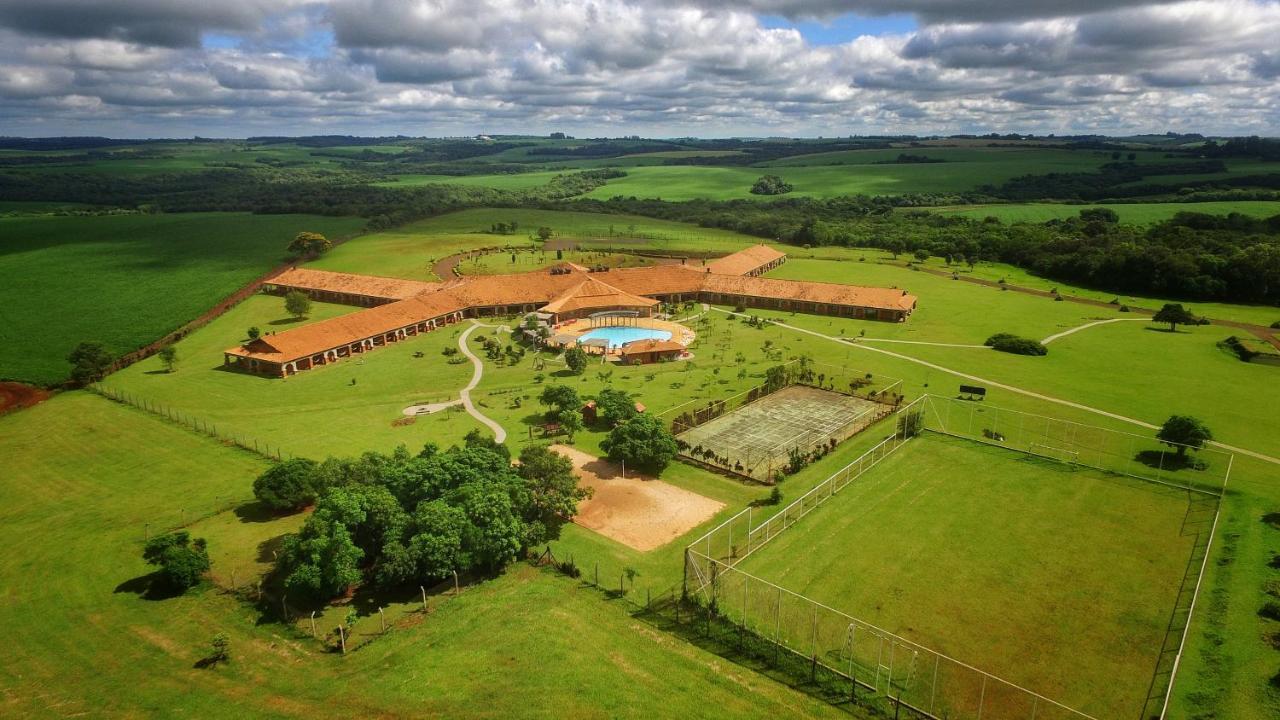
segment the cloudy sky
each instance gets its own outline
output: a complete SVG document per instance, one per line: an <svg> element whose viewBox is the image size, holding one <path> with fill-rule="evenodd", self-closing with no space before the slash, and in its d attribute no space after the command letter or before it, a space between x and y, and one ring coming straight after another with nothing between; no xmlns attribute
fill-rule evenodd
<svg viewBox="0 0 1280 720"><path fill-rule="evenodd" d="M563 131L582 136L839 135L881 133L1024 132L1190 132L1280 135L1280 0L426 0L0 0L0 135L92 134L125 137L236 136L325 133L435 135Z"/></svg>

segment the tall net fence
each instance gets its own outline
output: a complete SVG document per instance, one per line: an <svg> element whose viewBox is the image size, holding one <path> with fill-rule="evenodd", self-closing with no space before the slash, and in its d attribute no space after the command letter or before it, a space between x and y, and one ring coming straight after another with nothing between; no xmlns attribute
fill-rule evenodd
<svg viewBox="0 0 1280 720"><path fill-rule="evenodd" d="M924 402L924 429L1065 462L1094 468L1185 489L1222 496L1234 458L1230 453L1206 447L1201 449L1159 442L1153 434L1145 436L1093 426L1066 420L990 406L984 403L927 395L921 398Z"/></svg>
<svg viewBox="0 0 1280 720"><path fill-rule="evenodd" d="M697 551L686 557L686 565L692 563L701 567L691 569L701 577L710 578L713 561L734 565L765 545L814 509L831 498L908 441L913 433L899 428L895 432L837 471L779 511L771 515L751 507L733 516L693 543L689 549ZM908 417L922 405L919 400L899 411L898 418Z"/></svg>
<svg viewBox="0 0 1280 720"><path fill-rule="evenodd" d="M1043 720L1093 720L1092 716L798 594L718 560L704 558L702 563L692 567L691 587L701 586L690 598L702 608L708 627L719 627L721 634L735 638L745 650L783 667L790 665L809 675L809 681L866 705L879 706L889 714L902 707L921 716L943 719L1013 718Z"/></svg>
<svg viewBox="0 0 1280 720"><path fill-rule="evenodd" d="M739 563L924 431L932 431L1187 490L1190 519L1202 509L1204 517L1171 622L1146 707L1157 710L1143 717L1164 717L1160 702L1167 699L1182 654L1220 504L1234 456L1212 449L1177 448L1148 437L1017 411L926 395L897 410L894 433L772 516L748 507L690 544L685 553L685 597L704 611L709 632L717 628L749 653L809 674L812 682L889 711L906 708L922 716L955 720L1064 718L1093 719L1091 715L741 570Z"/></svg>
<svg viewBox="0 0 1280 720"><path fill-rule="evenodd" d="M765 383L722 399L690 401L659 414L676 436L680 457L689 462L769 484L779 475L792 472L825 455L841 443L895 411L901 405L900 380L845 367L795 360L777 366ZM824 401L816 401L799 391L806 389L829 394Z"/></svg>

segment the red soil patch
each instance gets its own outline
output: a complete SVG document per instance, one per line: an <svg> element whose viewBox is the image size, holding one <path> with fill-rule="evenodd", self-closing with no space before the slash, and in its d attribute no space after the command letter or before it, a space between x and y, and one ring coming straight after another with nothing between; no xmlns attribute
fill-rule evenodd
<svg viewBox="0 0 1280 720"><path fill-rule="evenodd" d="M0 382L0 414L33 406L50 397L51 393L47 390L16 382Z"/></svg>
<svg viewBox="0 0 1280 720"><path fill-rule="evenodd" d="M568 457L573 463L581 486L593 489L593 497L579 503L575 523L638 550L648 551L672 541L709 519L724 507L723 503L663 482L632 473L623 479L620 466L567 446L553 444L552 449Z"/></svg>

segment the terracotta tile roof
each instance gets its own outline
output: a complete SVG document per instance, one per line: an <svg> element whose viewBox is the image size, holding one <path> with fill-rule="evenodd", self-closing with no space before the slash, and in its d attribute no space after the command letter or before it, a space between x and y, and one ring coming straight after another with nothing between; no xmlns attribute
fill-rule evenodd
<svg viewBox="0 0 1280 720"><path fill-rule="evenodd" d="M446 288L471 306L518 305L529 304L540 305L550 301L582 281L587 274L576 271L556 274L545 271L536 272L466 277L451 284Z"/></svg>
<svg viewBox="0 0 1280 720"><path fill-rule="evenodd" d="M442 284L426 282L326 271L306 268L291 268L281 273L266 283L281 287L361 295L385 299L406 299L425 292L439 289Z"/></svg>
<svg viewBox="0 0 1280 720"><path fill-rule="evenodd" d="M296 268L286 271L270 282L280 286L370 296L396 300L387 304L263 337L247 346L229 349L229 354L280 363L289 362L473 307L541 305L558 312L592 307L651 306L658 303L649 296L705 292L807 302L909 311L914 308L917 297L895 289L729 275L717 272L716 268L736 267L753 269L784 255L761 244L701 267L694 265L667 265L618 269L592 274L573 269L553 274L546 270L526 273L469 277L446 283L430 283ZM670 351L684 347L670 341L644 341L657 344L671 343ZM654 351L627 346L623 353Z"/></svg>
<svg viewBox="0 0 1280 720"><path fill-rule="evenodd" d="M639 354L657 352L673 352L677 351L682 352L685 350L685 346L673 340L666 340L648 339L634 341L624 344L620 350L620 354L624 356L632 354Z"/></svg>
<svg viewBox="0 0 1280 720"><path fill-rule="evenodd" d="M563 313L600 308L633 307L648 308L660 304L657 300L626 292L594 277L587 277L539 309L544 312Z"/></svg>
<svg viewBox="0 0 1280 720"><path fill-rule="evenodd" d="M633 294L646 296L695 293L701 288L703 269L690 265L659 265L653 266L611 270L597 275L600 279L620 289Z"/></svg>
<svg viewBox="0 0 1280 720"><path fill-rule="evenodd" d="M465 307L448 292L436 292L320 321L282 332L263 336L245 346L226 350L230 354L278 363L289 362L353 343L461 310Z"/></svg>
<svg viewBox="0 0 1280 720"><path fill-rule="evenodd" d="M778 251L764 244L759 244L708 262L706 266L712 273L731 275L745 275L763 266L782 258L786 257L786 253Z"/></svg>
<svg viewBox="0 0 1280 720"><path fill-rule="evenodd" d="M859 286L830 283L773 279L760 277L738 277L706 273L703 279L703 289L708 292L807 302L867 307L876 309L909 310L914 308L917 298L898 289Z"/></svg>

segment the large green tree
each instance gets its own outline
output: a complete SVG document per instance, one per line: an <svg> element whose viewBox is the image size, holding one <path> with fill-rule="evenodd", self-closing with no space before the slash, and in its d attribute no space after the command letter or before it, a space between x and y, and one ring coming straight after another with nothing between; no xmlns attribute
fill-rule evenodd
<svg viewBox="0 0 1280 720"><path fill-rule="evenodd" d="M564 352L564 359L568 368L573 374L578 375L582 374L585 370L589 361L587 353L581 348L575 346L568 349Z"/></svg>
<svg viewBox="0 0 1280 720"><path fill-rule="evenodd" d="M543 445L530 445L521 450L517 472L524 481L528 499L525 521L530 525L526 532L527 545L536 545L559 537L561 527L577 512L578 502L591 496L589 490L579 487L572 463L569 459Z"/></svg>
<svg viewBox="0 0 1280 720"><path fill-rule="evenodd" d="M308 231L298 232L287 248L291 254L315 258L332 248L332 243L322 234Z"/></svg>
<svg viewBox="0 0 1280 720"><path fill-rule="evenodd" d="M176 592L182 592L198 584L201 578L211 567L204 538L192 539L187 531L180 530L151 538L144 546L143 559L150 564L159 568L158 573L159 582L162 588Z"/></svg>
<svg viewBox="0 0 1280 720"><path fill-rule="evenodd" d="M300 319L306 316L310 313L312 306L311 298L303 291L293 290L286 293L285 298L285 308L288 313L296 319Z"/></svg>
<svg viewBox="0 0 1280 720"><path fill-rule="evenodd" d="M539 396L539 402L549 408L550 413L561 413L567 411L578 411L582 405L582 400L577 390L570 386L555 384L545 385Z"/></svg>
<svg viewBox="0 0 1280 720"><path fill-rule="evenodd" d="M1170 327L1170 332L1176 330L1176 326L1180 324L1193 324L1199 321L1199 318L1181 305L1177 303L1166 303L1152 318L1152 322L1161 322L1168 323Z"/></svg>
<svg viewBox="0 0 1280 720"><path fill-rule="evenodd" d="M1157 439L1175 448L1179 457L1184 457L1188 448L1199 449L1203 447L1205 443L1214 439L1210 430L1200 419L1191 416L1179 415L1174 415L1167 419L1157 433Z"/></svg>
<svg viewBox="0 0 1280 720"><path fill-rule="evenodd" d="M442 451L431 444L415 455L401 447L388 454L369 452L357 458L326 461L314 467L315 486L325 488L298 534L287 537L277 567L289 592L320 599L331 598L362 582L371 581L385 587L428 584L453 573L496 573L531 546L555 537L564 521L572 517L584 493L577 488L569 461L541 446L526 447L518 463L512 463L509 449L478 433L466 437L464 444ZM297 485L306 488L305 472L301 472Z"/></svg>
<svg viewBox="0 0 1280 720"><path fill-rule="evenodd" d="M256 478L253 485L254 496L273 511L291 511L298 510L314 502L321 488L317 462L302 458L293 458L273 465Z"/></svg>
<svg viewBox="0 0 1280 720"><path fill-rule="evenodd" d="M601 443L601 447L607 452L610 459L617 461L623 461L635 469L642 470L654 475L660 474L676 455L678 448L674 438L661 421L649 415L640 414L616 426Z"/></svg>
<svg viewBox="0 0 1280 720"><path fill-rule="evenodd" d="M355 544L347 527L328 510L319 508L307 520L299 534L286 536L280 556L280 564L286 570L285 585L287 591L318 599L326 599L340 595L362 578L360 563L365 554Z"/></svg>
<svg viewBox="0 0 1280 720"><path fill-rule="evenodd" d="M67 360L72 365L71 376L78 385L86 385L99 380L105 375L114 360L112 356L99 342L82 342L68 355Z"/></svg>
<svg viewBox="0 0 1280 720"><path fill-rule="evenodd" d="M635 402L627 392L613 388L603 388L595 397L596 405L601 417L611 426L616 425L636 415Z"/></svg>

